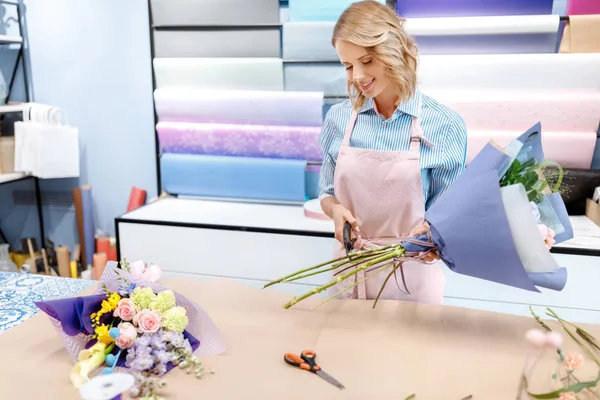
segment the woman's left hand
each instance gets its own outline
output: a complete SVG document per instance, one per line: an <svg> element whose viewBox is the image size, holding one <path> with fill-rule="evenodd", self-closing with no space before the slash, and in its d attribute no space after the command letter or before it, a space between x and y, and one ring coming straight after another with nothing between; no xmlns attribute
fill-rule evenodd
<svg viewBox="0 0 600 400"><path fill-rule="evenodd" d="M427 233L430 231L430 226L427 221L422 221L424 222L420 223L411 230L408 237L417 237ZM423 256L422 260L426 262L433 262L440 259L440 257L437 251L431 251Z"/></svg>

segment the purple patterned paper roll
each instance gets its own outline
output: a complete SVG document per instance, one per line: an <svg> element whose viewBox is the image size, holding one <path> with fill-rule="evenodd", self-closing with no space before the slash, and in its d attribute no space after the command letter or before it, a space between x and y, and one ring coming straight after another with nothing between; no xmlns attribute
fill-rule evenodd
<svg viewBox="0 0 600 400"><path fill-rule="evenodd" d="M499 16L522 15L543 15L552 13L553 4L553 0L446 0L398 0L396 9L397 13L407 18L432 17L452 17L475 16Z"/></svg>
<svg viewBox="0 0 600 400"><path fill-rule="evenodd" d="M178 153L273 158L295 159L311 161L322 161L319 143L320 127L253 125L201 123L177 122L160 122L156 125L162 151L166 153Z"/></svg>

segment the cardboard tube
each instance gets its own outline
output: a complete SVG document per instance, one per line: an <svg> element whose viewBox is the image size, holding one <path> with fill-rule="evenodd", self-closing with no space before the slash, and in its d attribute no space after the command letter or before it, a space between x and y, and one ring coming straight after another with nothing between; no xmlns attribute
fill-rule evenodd
<svg viewBox="0 0 600 400"><path fill-rule="evenodd" d="M92 279L95 280L99 280L103 273L107 262L107 254L105 253L95 253L93 256L93 264Z"/></svg>
<svg viewBox="0 0 600 400"><path fill-rule="evenodd" d="M70 268L70 255L69 248L65 246L61 246L56 249L56 257L58 266L58 270L59 276L64 277L68 277L72 275Z"/></svg>

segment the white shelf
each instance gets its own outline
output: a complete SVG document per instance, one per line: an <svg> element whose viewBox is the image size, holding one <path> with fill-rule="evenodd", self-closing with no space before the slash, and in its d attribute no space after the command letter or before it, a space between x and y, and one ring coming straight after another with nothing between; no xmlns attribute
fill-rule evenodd
<svg viewBox="0 0 600 400"><path fill-rule="evenodd" d="M186 224L213 225L291 231L298 231L328 233L333 237L334 229L333 221L318 220L306 217L302 206L294 205L279 205L251 203L173 198L165 198L125 214L121 218L144 221L157 221Z"/></svg>
<svg viewBox="0 0 600 400"><path fill-rule="evenodd" d="M0 184L6 183L18 180L26 177L27 175L28 174L17 172L13 173L0 174Z"/></svg>
<svg viewBox="0 0 600 400"><path fill-rule="evenodd" d="M23 41L22 37L18 36L0 35L0 44L21 44Z"/></svg>
<svg viewBox="0 0 600 400"><path fill-rule="evenodd" d="M5 113L9 113L20 112L24 111L26 103L21 103L17 104L13 104L5 105L0 106L0 114Z"/></svg>

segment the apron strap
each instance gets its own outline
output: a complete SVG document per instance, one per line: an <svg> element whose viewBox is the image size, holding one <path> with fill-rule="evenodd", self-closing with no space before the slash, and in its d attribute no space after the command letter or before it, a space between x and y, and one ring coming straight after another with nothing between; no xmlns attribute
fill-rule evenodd
<svg viewBox="0 0 600 400"><path fill-rule="evenodd" d="M417 116L413 116L412 119L411 137L410 144L410 152L420 154L420 147L422 141L429 147L433 147L433 143L432 143L424 137L422 129L420 123L420 116L422 112L422 102L421 97L419 99Z"/></svg>
<svg viewBox="0 0 600 400"><path fill-rule="evenodd" d="M357 118L358 113L354 110L353 111L349 121L346 127L346 129L344 137L342 143L342 145L347 146L349 146L350 142L350 138Z"/></svg>

